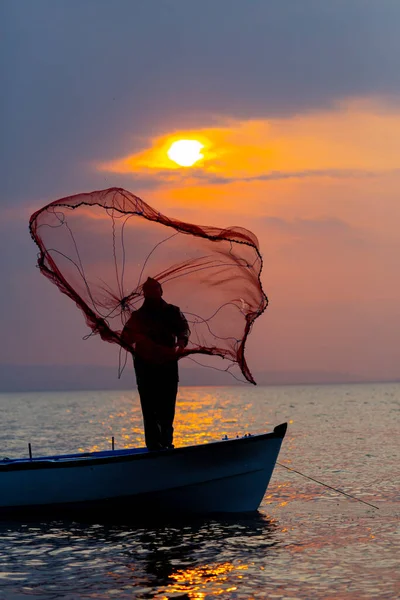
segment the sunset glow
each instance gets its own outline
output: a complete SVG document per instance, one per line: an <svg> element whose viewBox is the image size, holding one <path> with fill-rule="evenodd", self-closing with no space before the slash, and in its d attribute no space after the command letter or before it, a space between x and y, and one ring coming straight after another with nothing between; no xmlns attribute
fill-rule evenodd
<svg viewBox="0 0 400 600"><path fill-rule="evenodd" d="M0 471L0 517L4 515L1 582L7 596L99 597L204 600L243 600L256 598L334 600L400 599L400 569L395 570L398 522L398 423L400 390L400 151L400 0L302 1L267 0L72 2L0 2L4 45L2 109L0 224L1 284L0 405L2 416ZM273 454L258 465L264 437Z"/></svg>
<svg viewBox="0 0 400 600"><path fill-rule="evenodd" d="M204 157L201 151L204 146L198 140L178 140L172 144L167 153L168 157L174 162L181 166L188 167L192 166Z"/></svg>
<svg viewBox="0 0 400 600"><path fill-rule="evenodd" d="M225 10L222 2L211 3L212 29L202 3L190 3L176 13L176 31L155 25L150 3L143 3L143 13L148 14L149 28L131 17L131 3L126 3L126 13L104 8L103 22L108 36L104 44L101 27L84 28L68 2L69 23L83 36L79 54L69 52L70 28L63 28L54 2L57 38L36 34L39 54L31 51L28 31L32 24L28 9L8 14L10 58L17 38L21 44L21 60L10 64L13 81L46 81L48 64L38 58L52 52L66 68L54 71L56 96L44 85L35 87L35 102L26 102L24 85L9 90L5 151L2 164L11 184L5 189L1 223L4 261L2 313L19 315L5 324L2 347L4 364L36 364L38 355L46 364L114 364L113 347L96 337L78 348L75 341L87 333L74 306L44 286L34 269L23 224L43 204L68 195L115 187L128 190L166 217L203 226L247 228L258 237L264 264L262 282L271 306L257 322L246 346L247 359L254 372L267 372L264 382L286 381L398 380L400 360L400 281L398 275L400 202L400 108L397 72L399 3L385 2L343 12L342 3L311 3L295 15L278 3L254 2L254 9ZM109 214L81 205L82 230L98 236L101 252L97 257L99 273L108 274L113 247L99 241L109 234ZM147 240L149 223L131 218L124 225L126 243ZM77 89L70 76L85 67ZM134 20L138 35L121 34L124 24L130 32ZM243 32L240 50L233 31ZM165 253L165 262L177 260L175 254ZM146 61L131 59L144 53ZM104 64L111 76L104 80ZM28 122L32 135L25 135ZM24 105L24 120L18 117ZM32 298L25 302L27 288Z"/></svg>

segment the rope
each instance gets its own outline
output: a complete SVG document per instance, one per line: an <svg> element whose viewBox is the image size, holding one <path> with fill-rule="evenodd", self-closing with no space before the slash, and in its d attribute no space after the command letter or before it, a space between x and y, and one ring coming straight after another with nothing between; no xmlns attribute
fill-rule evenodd
<svg viewBox="0 0 400 600"><path fill-rule="evenodd" d="M278 465L288 470L298 474L305 478L317 483L325 487L345 496L379 510L380 508L370 503L360 499L343 491L333 487L318 480L312 477L306 475L295 469L286 466L281 463L277 462Z"/></svg>

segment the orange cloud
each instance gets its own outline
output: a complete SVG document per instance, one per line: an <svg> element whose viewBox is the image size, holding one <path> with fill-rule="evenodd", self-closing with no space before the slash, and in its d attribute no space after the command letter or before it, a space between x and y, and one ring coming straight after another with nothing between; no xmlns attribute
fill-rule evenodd
<svg viewBox="0 0 400 600"><path fill-rule="evenodd" d="M176 131L152 140L147 150L97 165L98 169L115 173L152 176L162 184L166 183L182 185L226 183L239 180L276 179L323 176L341 177L384 172L400 168L400 115L394 112L381 112L375 104L355 101L332 110L280 119L224 122L223 127ZM167 152L172 143L179 139L196 139L203 144L204 159L193 168L181 168L168 158Z"/></svg>
<svg viewBox="0 0 400 600"><path fill-rule="evenodd" d="M147 150L96 166L100 171L116 173L113 183L129 188L162 213L189 222L219 226L239 225L250 229L258 236L264 260L262 280L271 303L264 316L256 322L247 347L247 357L254 370L317 370L344 373L357 373L366 377L399 376L400 282L398 275L400 204L398 200L400 187L400 114L366 102L355 101L332 110L265 121L228 121L220 127L177 131L150 140ZM198 139L204 146L204 159L193 168L181 168L167 158L167 148L178 138ZM128 222L126 240L129 245L131 225L144 227L134 235L146 235L146 224L138 220ZM98 229L100 239L104 222L94 220L86 226ZM104 245L104 257L110 256L110 248ZM88 210L88 217L99 217Z"/></svg>

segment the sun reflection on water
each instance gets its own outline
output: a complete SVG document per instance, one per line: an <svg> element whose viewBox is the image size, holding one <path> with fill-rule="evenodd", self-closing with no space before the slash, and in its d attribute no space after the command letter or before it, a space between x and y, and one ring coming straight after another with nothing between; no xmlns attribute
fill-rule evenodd
<svg viewBox="0 0 400 600"><path fill-rule="evenodd" d="M182 388L178 396L177 407L176 411L174 441L176 447L200 444L212 441L220 440L226 435L233 437L251 432L260 432L260 425L252 418L247 418L253 406L251 402L245 402L235 409L234 404L237 399L233 389L231 394L226 394L226 387L218 394L218 388L213 388L213 393L205 392L205 388ZM86 447L80 445L79 452L92 452L111 448L111 439L114 435L116 448L144 447L144 440L142 418L137 390L133 390L131 394L127 393L124 399L127 406L126 410L121 410L120 404L115 412L110 411L101 422L102 427L106 434L106 439ZM272 429L266 420L263 433Z"/></svg>
<svg viewBox="0 0 400 600"><path fill-rule="evenodd" d="M170 575L170 579L175 580L165 590L165 594L170 594L185 593L188 598L195 600L207 597L201 590L207 584L207 595L215 596L234 591L238 588L232 584L232 576L236 575L239 580L243 577L239 572L249 569L247 564L235 564L228 562L211 565L203 565L199 567L191 568L184 570L179 570ZM162 597L168 599L169 595ZM237 570L239 574L235 573Z"/></svg>

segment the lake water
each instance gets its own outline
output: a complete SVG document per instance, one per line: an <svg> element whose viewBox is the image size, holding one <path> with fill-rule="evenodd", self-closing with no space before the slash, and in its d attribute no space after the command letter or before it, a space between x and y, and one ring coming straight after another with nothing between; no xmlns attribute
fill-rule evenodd
<svg viewBox="0 0 400 600"><path fill-rule="evenodd" d="M212 599L338 599L343 600L382 599L393 600L400 596L400 542L399 538L400 494L400 384L262 387L181 388L177 411L175 445L188 445L242 434L268 431L285 420L290 424L278 461L377 506L378 510L350 499L277 466L258 513L252 517L225 519L201 519L183 523L157 524L82 523L61 521L0 523L0 598L8 600L45 599ZM26 456L30 440L34 455L93 450L110 448L112 434L118 447L143 445L141 415L136 392L110 392L0 394L1 419L0 456Z"/></svg>

